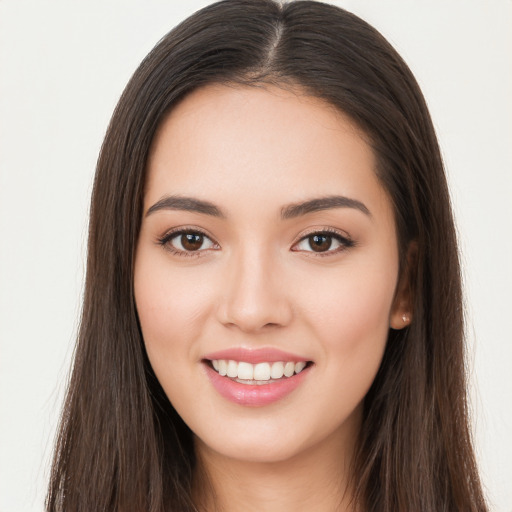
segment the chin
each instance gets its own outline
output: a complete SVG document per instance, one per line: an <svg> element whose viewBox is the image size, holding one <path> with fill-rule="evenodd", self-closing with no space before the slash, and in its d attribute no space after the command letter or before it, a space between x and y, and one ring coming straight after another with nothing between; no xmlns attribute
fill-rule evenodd
<svg viewBox="0 0 512 512"><path fill-rule="evenodd" d="M260 419L257 423L252 425L249 419L239 419L239 429L233 422L230 429L226 429L218 435L211 431L207 432L200 432L201 436L196 435L196 448L215 457L220 457L247 463L266 464L275 464L287 462L296 459L306 460L314 454L331 454L337 451L341 454L345 451L347 446L354 446L360 426L361 416L361 407L359 406L347 416L332 418L326 417L324 424L316 424L308 421L303 416L302 420L297 418L287 422L274 422L270 419Z"/></svg>
<svg viewBox="0 0 512 512"><path fill-rule="evenodd" d="M278 443L264 439L259 438L248 441L240 439L234 442L230 440L205 443L204 441L195 439L199 443L209 452L214 453L218 456L246 463L265 464L275 464L288 461L296 456L301 451L300 447L289 442L283 443L282 440Z"/></svg>

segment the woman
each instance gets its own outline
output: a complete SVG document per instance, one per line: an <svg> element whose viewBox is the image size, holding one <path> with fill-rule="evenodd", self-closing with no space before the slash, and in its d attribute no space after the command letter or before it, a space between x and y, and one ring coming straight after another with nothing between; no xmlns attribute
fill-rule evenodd
<svg viewBox="0 0 512 512"><path fill-rule="evenodd" d="M316 2L295 2L282 6L270 1L227 0L203 9L178 26L155 47L133 76L116 108L100 155L92 199L86 291L78 347L59 438L48 499L47 510L330 510L391 511L486 510L472 451L466 411L461 292L456 242L445 177L435 135L421 92L406 65L378 32L350 13Z"/></svg>

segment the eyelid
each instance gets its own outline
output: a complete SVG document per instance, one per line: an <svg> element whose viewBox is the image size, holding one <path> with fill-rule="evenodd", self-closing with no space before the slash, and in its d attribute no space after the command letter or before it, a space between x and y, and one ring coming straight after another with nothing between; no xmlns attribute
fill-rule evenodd
<svg viewBox="0 0 512 512"><path fill-rule="evenodd" d="M302 252L309 256L322 257L331 256L355 246L356 244L350 235L344 231L339 230L331 227L317 227L308 229L306 232L301 233L293 244L291 250L295 252ZM294 249L299 243L314 235L326 235L336 239L341 245L341 247L331 250L317 252L312 250L310 251Z"/></svg>
<svg viewBox="0 0 512 512"><path fill-rule="evenodd" d="M163 248L172 254L179 256L192 257L199 257L203 256L208 252L212 250L218 250L220 247L217 241L204 229L194 226L180 226L172 228L157 238L157 244L161 245ZM215 247L214 248L200 249L196 251L182 251L172 246L169 242L179 235L186 234L191 233L199 234L210 240Z"/></svg>

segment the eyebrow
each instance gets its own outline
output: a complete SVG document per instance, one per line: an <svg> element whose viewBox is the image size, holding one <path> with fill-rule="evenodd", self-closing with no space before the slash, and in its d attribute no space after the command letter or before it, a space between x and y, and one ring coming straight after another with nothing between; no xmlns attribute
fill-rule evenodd
<svg viewBox="0 0 512 512"><path fill-rule="evenodd" d="M369 210L361 201L343 196L333 195L313 199L303 202L294 203L286 206L281 209L281 218L284 220L291 219L311 213L336 208L349 208L356 209L370 217L372 216ZM176 210L189 211L221 218L227 218L221 209L211 202L190 197L173 195L164 197L151 206L146 213L146 217L160 210Z"/></svg>
<svg viewBox="0 0 512 512"><path fill-rule="evenodd" d="M334 195L314 199L303 202L292 204L285 207L281 210L281 219L289 219L294 218L311 213L336 208L348 208L357 209L371 218L371 214L368 208L361 202L357 200L343 196Z"/></svg>
<svg viewBox="0 0 512 512"><path fill-rule="evenodd" d="M210 202L190 197L178 196L166 196L158 201L149 208L146 213L146 217L160 210L179 210L195 212L216 217L225 218L225 216L217 206Z"/></svg>

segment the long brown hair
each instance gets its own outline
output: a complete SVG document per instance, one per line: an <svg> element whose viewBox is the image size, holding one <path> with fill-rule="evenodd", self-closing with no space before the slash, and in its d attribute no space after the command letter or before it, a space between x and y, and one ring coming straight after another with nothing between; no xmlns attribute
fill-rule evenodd
<svg viewBox="0 0 512 512"><path fill-rule="evenodd" d="M82 318L72 373L57 442L46 511L94 511L151 512L195 510L190 493L195 460L191 432L172 407L154 375L145 352L133 296L133 261L141 221L146 161L156 129L173 106L194 89L212 83L299 85L311 95L324 99L351 117L366 134L377 156L379 178L393 201L403 267L409 243L414 239L417 249L414 260L414 320L406 330L390 331L383 362L364 404L364 418L353 470L358 502L368 512L446 511L486 511L468 429L462 299L456 238L441 156L425 101L410 70L389 43L373 28L353 14L320 2L298 1L281 5L271 0L225 0L198 11L163 38L141 64L127 86L115 110L98 161L91 206L86 285Z"/></svg>

